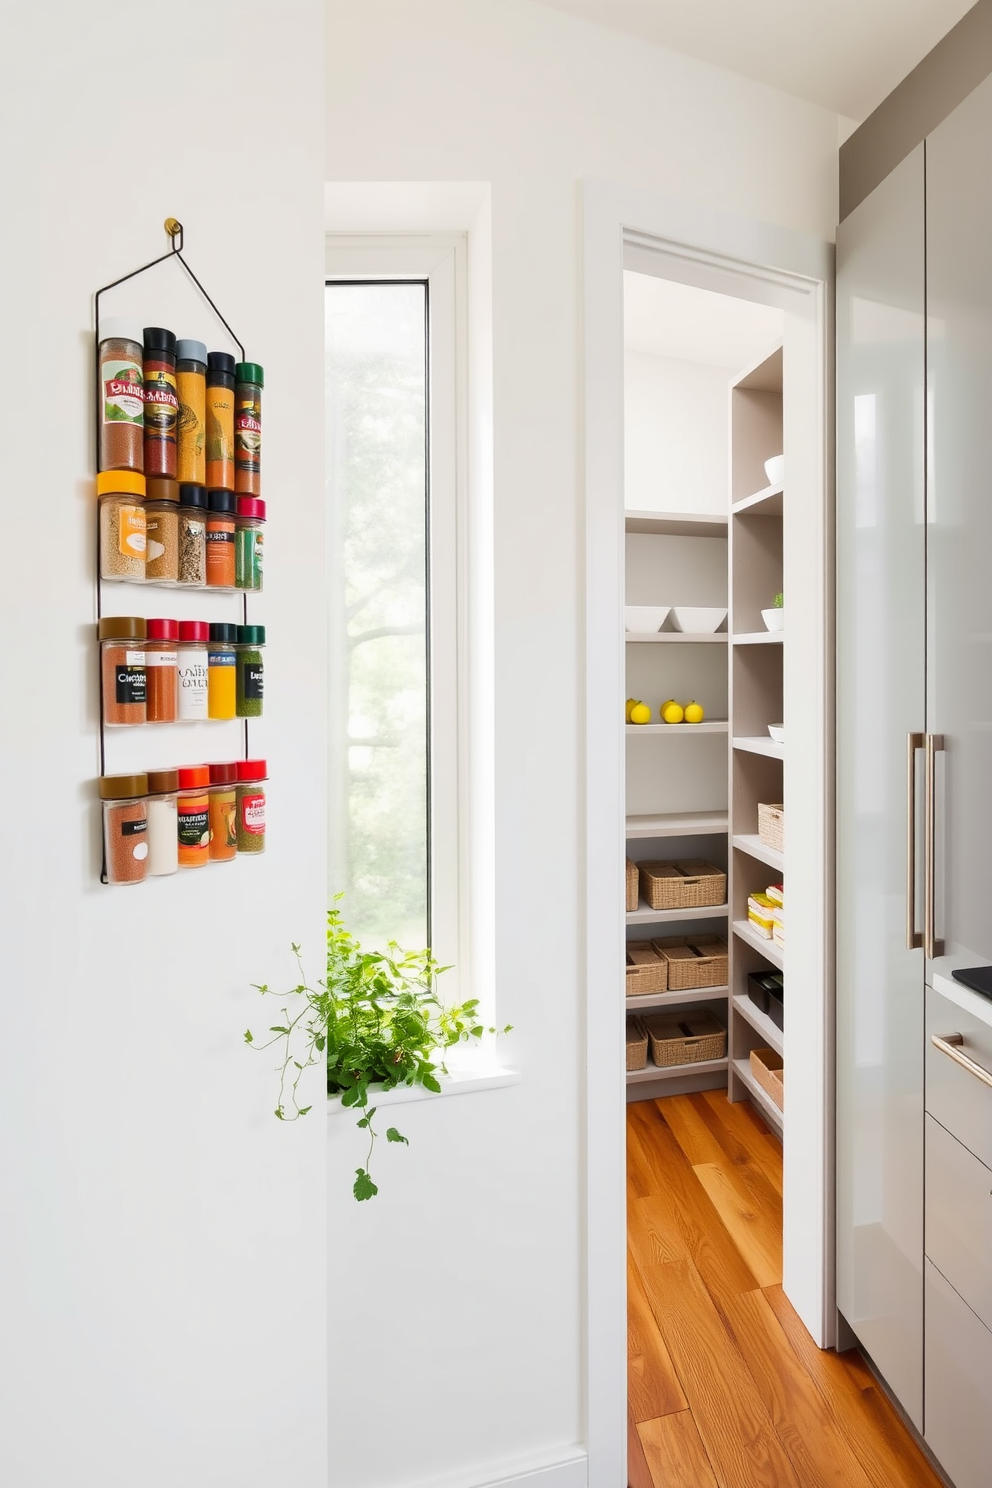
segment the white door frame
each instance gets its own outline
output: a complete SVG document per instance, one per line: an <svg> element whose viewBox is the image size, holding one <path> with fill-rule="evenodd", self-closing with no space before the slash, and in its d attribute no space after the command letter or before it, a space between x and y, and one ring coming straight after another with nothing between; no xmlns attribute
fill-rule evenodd
<svg viewBox="0 0 992 1488"><path fill-rule="evenodd" d="M816 561L803 616L794 615L790 594L790 634L803 642L804 735L785 763L787 800L802 802L807 892L819 881L827 914L821 917L819 966L803 988L804 1031L810 1030L808 1065L790 1085L789 1131L802 1130L802 1162L795 1160L786 1141L785 1174L794 1214L785 1216L786 1292L818 1345L834 1341L833 1178L833 774L832 751L833 460L832 383L833 245L790 231L602 181L586 180L583 195L585 649L584 806L585 845L586 1435L589 1453L589 1488L622 1488L626 1480L626 1246L622 876L624 799L623 693L623 333L622 270L625 266L786 308L790 375L799 391L792 419L786 410L791 485L802 474L804 526L789 521Z"/></svg>

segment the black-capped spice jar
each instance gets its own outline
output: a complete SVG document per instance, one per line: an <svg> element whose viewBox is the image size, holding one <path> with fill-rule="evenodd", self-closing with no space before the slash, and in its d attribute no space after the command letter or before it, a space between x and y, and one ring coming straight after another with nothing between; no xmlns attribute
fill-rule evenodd
<svg viewBox="0 0 992 1488"><path fill-rule="evenodd" d="M191 483L181 483L180 488L178 523L178 585L186 587L204 587L206 582L206 539L207 493L204 487Z"/></svg>
<svg viewBox="0 0 992 1488"><path fill-rule="evenodd" d="M264 373L261 365L242 361L235 366L235 489L238 494L259 496L261 489L260 463L261 459L261 408Z"/></svg>
<svg viewBox="0 0 992 1488"><path fill-rule="evenodd" d="M206 523L206 583L209 588L233 589L235 585L236 569L235 557L236 517L236 496L231 492L220 490L208 492L208 509Z"/></svg>
<svg viewBox="0 0 992 1488"><path fill-rule="evenodd" d="M140 324L123 317L106 317L101 324L98 356L99 366L99 436L98 467L99 471L130 470L141 473L144 469L143 335Z"/></svg>
<svg viewBox="0 0 992 1488"><path fill-rule="evenodd" d="M227 353L209 352L207 360L206 395L206 483L209 489L235 491L234 428L235 358Z"/></svg>
<svg viewBox="0 0 992 1488"><path fill-rule="evenodd" d="M173 332L159 327L144 328L144 388L145 474L175 478L177 463L177 430L179 407L176 377L176 339Z"/></svg>
<svg viewBox="0 0 992 1488"><path fill-rule="evenodd" d="M131 775L104 776L98 780L98 792L102 802L103 819L104 881L111 885L141 883L147 876L148 845L147 840L147 801L148 781L145 772Z"/></svg>

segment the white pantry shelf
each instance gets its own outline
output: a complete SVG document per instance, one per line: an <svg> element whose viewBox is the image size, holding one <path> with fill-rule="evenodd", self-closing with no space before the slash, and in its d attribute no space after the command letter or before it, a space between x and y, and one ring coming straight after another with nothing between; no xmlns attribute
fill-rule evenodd
<svg viewBox="0 0 992 1488"><path fill-rule="evenodd" d="M784 640L784 630L766 631L734 634L731 641L735 645L767 645L782 644Z"/></svg>
<svg viewBox="0 0 992 1488"><path fill-rule="evenodd" d="M755 834L735 834L732 839L732 843L735 848L764 863L780 873L785 873L785 854L763 844L759 835Z"/></svg>
<svg viewBox="0 0 992 1488"><path fill-rule="evenodd" d="M784 1123L784 1114L758 1083L751 1071L749 1059L734 1059L733 1064L734 1071L748 1090L750 1098L773 1127L777 1134L781 1136Z"/></svg>
<svg viewBox="0 0 992 1488"><path fill-rule="evenodd" d="M625 529L627 533L668 536L727 538L728 520L726 516L711 514L673 513L633 511L625 511Z"/></svg>
<svg viewBox="0 0 992 1488"><path fill-rule="evenodd" d="M626 1013L636 1013L643 1011L657 1010L710 1001L725 1001L729 991L727 985L689 990L629 996L625 999Z"/></svg>
<svg viewBox="0 0 992 1488"><path fill-rule="evenodd" d="M756 950L775 967L780 970L784 970L783 948L775 944L772 940L763 938L758 932L754 930L747 920L733 921L733 930L735 935Z"/></svg>
<svg viewBox="0 0 992 1488"><path fill-rule="evenodd" d="M675 922L727 918L729 908L728 904L713 906L659 910L652 909L641 901L637 910L626 914L626 921L628 925Z"/></svg>
<svg viewBox="0 0 992 1488"><path fill-rule="evenodd" d="M773 740L767 735L761 736L735 736L732 741L733 749L784 760L784 745Z"/></svg>
<svg viewBox="0 0 992 1488"><path fill-rule="evenodd" d="M732 997L733 1006L740 1014L761 1036L768 1046L784 1058L784 1036L770 1016L762 1012L747 994Z"/></svg>
<svg viewBox="0 0 992 1488"><path fill-rule="evenodd" d="M625 724L627 735L679 735L713 733L727 733L729 729L729 719L706 721L698 724Z"/></svg>
<svg viewBox="0 0 992 1488"><path fill-rule="evenodd" d="M725 1057L718 1060L693 1062L689 1064L661 1067L649 1063L644 1070L626 1072L627 1085L688 1076L715 1073L728 1069L728 1059Z"/></svg>
<svg viewBox="0 0 992 1488"><path fill-rule="evenodd" d="M676 837L699 835L717 835L727 833L729 825L728 811L701 812L634 815L626 817L626 839Z"/></svg>
<svg viewBox="0 0 992 1488"><path fill-rule="evenodd" d="M784 486L780 484L762 489L733 503L731 510L733 515L748 513L766 516L782 516Z"/></svg>
<svg viewBox="0 0 992 1488"><path fill-rule="evenodd" d="M728 643L728 636L727 632L689 633L672 631L647 633L637 632L624 632L627 644L681 643L686 644Z"/></svg>

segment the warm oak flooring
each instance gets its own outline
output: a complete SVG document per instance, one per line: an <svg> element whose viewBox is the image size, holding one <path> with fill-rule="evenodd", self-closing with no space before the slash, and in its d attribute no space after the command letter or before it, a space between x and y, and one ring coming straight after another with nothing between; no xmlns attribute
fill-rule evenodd
<svg viewBox="0 0 992 1488"><path fill-rule="evenodd" d="M720 1091L628 1105L629 1488L940 1488L940 1483L855 1349L843 1355L818 1351L781 1290L781 1146L748 1102L731 1105Z"/></svg>

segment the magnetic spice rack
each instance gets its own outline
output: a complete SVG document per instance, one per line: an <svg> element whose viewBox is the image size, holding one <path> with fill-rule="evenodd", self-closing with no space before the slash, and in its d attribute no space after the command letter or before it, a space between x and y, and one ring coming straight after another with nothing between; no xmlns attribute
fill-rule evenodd
<svg viewBox="0 0 992 1488"><path fill-rule="evenodd" d="M168 261L176 261L194 285L238 348L242 362L246 360L245 346L184 257L184 228L177 218L169 216L162 225L170 240L170 247L166 252L99 288L94 297L95 329L94 361L95 373L93 406L95 423L94 466L99 462L102 400L99 395L100 387L100 301L104 294ZM96 649L99 693L99 772L101 777L105 774L106 756L103 673L99 643ZM102 616L102 582L100 570L100 518L98 501L96 507L95 587L97 626ZM101 819L101 883L108 884L105 841ZM249 719L243 719L243 758L251 758L249 742ZM247 592L241 595L242 623L248 625Z"/></svg>

